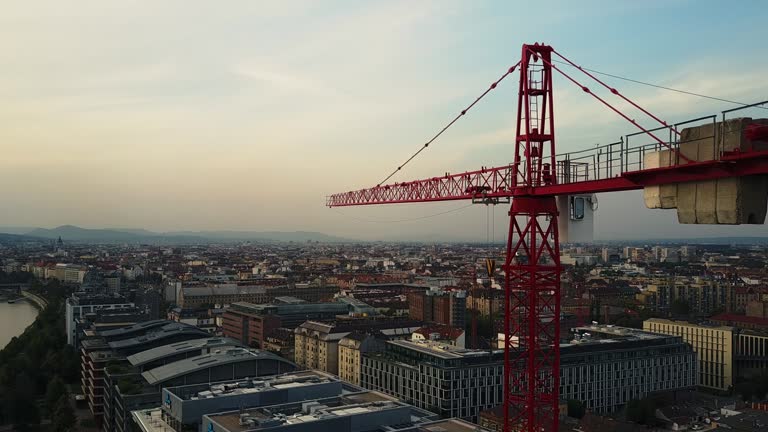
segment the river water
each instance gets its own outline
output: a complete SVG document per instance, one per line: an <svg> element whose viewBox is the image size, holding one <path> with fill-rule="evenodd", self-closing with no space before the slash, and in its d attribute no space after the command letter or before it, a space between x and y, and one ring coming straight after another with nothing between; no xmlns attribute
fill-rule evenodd
<svg viewBox="0 0 768 432"><path fill-rule="evenodd" d="M12 304L7 303L7 300L3 299L0 303L0 348L4 348L13 337L21 335L28 326L33 323L38 313L38 309L27 300L21 300Z"/></svg>

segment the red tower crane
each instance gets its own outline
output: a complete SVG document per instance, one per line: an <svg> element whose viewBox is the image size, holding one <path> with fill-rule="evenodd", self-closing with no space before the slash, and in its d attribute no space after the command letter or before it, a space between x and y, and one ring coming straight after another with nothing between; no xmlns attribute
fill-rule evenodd
<svg viewBox="0 0 768 432"><path fill-rule="evenodd" d="M680 152L676 138L678 125L668 125L547 45L522 45L522 58L476 100L415 154L423 150L503 79L518 67L520 72L514 160L509 165L389 185L380 184L375 187L331 195L326 202L329 207L459 200L493 203L511 199L508 239L504 263L505 281L504 353L504 379L505 431L554 431L558 430L560 282L561 269L556 196L640 189L648 186L761 174L768 174L768 151L756 150L721 152L713 160L693 161ZM640 130L638 134L627 135L626 140L591 150L560 155L556 154L552 78L555 70ZM558 67L555 62L569 64L661 125L655 129L646 129ZM644 154L669 148L675 156L669 167L651 168L643 166ZM653 140L651 145L630 146L629 137L645 134ZM668 141L660 139L661 132L671 135Z"/></svg>

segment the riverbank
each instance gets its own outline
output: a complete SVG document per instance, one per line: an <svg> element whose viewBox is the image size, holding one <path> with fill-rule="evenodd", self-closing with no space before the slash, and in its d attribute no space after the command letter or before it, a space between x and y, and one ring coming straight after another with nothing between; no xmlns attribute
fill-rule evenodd
<svg viewBox="0 0 768 432"><path fill-rule="evenodd" d="M80 372L78 351L66 344L66 334L64 326L64 309L62 297L50 297L47 301L34 293L25 293L24 297L30 300L13 304L1 303L0 307L5 307L7 312L25 309L35 315L34 322L26 327L20 335L13 338L0 352L0 368L4 373L0 374L0 426L9 424L29 426L56 422L62 407L69 407L66 397L66 385L78 385ZM55 382L60 382L61 394L48 395L48 386ZM19 320L14 320L10 313L4 313L0 317L20 325ZM38 311L36 307L47 304L42 310ZM70 424L65 430L74 430ZM58 403L63 397L65 402Z"/></svg>
<svg viewBox="0 0 768 432"><path fill-rule="evenodd" d="M43 298L26 290L22 290L21 293L24 297L31 301L35 305L36 305L39 310L43 310L48 306L48 302Z"/></svg>
<svg viewBox="0 0 768 432"><path fill-rule="evenodd" d="M41 311L34 302L23 297L11 304L4 301L0 302L0 349L4 348L13 338L21 336L26 329L32 324Z"/></svg>

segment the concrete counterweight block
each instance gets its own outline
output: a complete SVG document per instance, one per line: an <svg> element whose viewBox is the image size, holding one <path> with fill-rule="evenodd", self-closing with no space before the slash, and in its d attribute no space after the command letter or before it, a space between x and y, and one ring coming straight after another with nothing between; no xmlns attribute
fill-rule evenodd
<svg viewBox="0 0 768 432"><path fill-rule="evenodd" d="M696 224L762 224L765 220L768 203L768 176L746 176L715 180L681 183L677 185L677 199L678 219L679 223ZM724 123L710 124L684 129L680 137L680 154L694 161L704 161L718 159L722 152L760 150L768 149L768 143L747 141L744 132L747 126L754 123L767 124L768 120L753 120L749 118L730 119ZM681 158L679 164L685 164L685 160Z"/></svg>
<svg viewBox="0 0 768 432"><path fill-rule="evenodd" d="M768 204L768 176L749 176L717 180L716 203L718 224L761 224L765 221ZM750 142L745 135L745 130L752 123L767 124L768 120L763 119L738 118L724 121L721 126L722 140L722 148L723 152L758 150L768 150L768 142Z"/></svg>
<svg viewBox="0 0 768 432"><path fill-rule="evenodd" d="M677 207L677 184L666 184L664 185L648 186L644 188L644 200L647 208L656 209L671 209ZM661 151L645 154L644 159L643 169L648 169L664 167L668 167L675 164L672 150L663 150Z"/></svg>
<svg viewBox="0 0 768 432"><path fill-rule="evenodd" d="M704 181L702 182L694 182L680 183L677 188L678 222L688 224L707 223L712 224L717 223L716 212L716 181ZM699 161L712 160L716 158L716 143L718 139L717 133L719 128L713 122L696 127L686 128L681 131L680 140L680 156L679 164L687 163L684 157L692 161Z"/></svg>

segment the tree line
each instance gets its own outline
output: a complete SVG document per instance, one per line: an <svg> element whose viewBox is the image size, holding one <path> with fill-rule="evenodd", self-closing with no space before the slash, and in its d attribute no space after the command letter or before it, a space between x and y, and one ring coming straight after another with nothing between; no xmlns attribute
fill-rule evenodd
<svg viewBox="0 0 768 432"><path fill-rule="evenodd" d="M33 278L32 282L35 289L49 301L48 306L40 312L34 322L19 336L12 339L0 352L0 424L14 424L17 430L30 430L32 425L39 425L42 419L50 419L50 426L47 430L58 432L73 430L75 418L67 385L77 385L79 381L80 364L77 351L66 343L66 336L64 324L64 299L68 290L56 282L44 286ZM7 280L8 275L0 273L0 280Z"/></svg>

